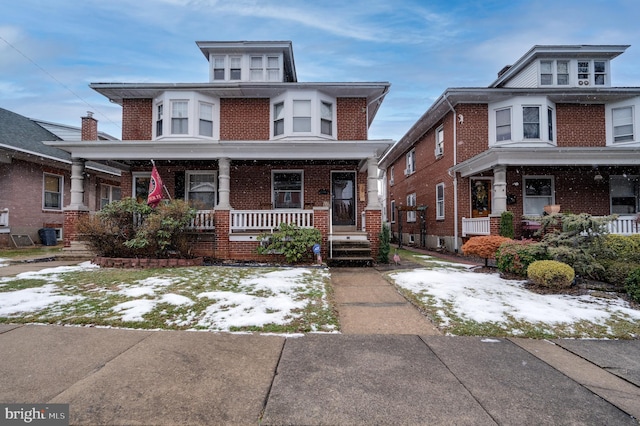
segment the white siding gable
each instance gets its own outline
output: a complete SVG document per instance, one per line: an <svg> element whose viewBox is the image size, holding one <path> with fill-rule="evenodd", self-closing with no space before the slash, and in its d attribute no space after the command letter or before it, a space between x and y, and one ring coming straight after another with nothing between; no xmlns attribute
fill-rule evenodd
<svg viewBox="0 0 640 426"><path fill-rule="evenodd" d="M512 88L534 88L538 86L538 62L536 61L530 64L505 84L505 87Z"/></svg>

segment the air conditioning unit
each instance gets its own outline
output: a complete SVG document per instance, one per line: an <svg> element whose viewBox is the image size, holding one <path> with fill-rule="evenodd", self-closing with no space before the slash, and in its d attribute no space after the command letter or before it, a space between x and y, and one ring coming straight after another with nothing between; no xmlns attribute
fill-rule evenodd
<svg viewBox="0 0 640 426"><path fill-rule="evenodd" d="M404 175L407 176L409 175L409 169L404 169Z"/></svg>
<svg viewBox="0 0 640 426"><path fill-rule="evenodd" d="M588 86L589 84L589 80L579 80L578 84L581 85Z"/></svg>

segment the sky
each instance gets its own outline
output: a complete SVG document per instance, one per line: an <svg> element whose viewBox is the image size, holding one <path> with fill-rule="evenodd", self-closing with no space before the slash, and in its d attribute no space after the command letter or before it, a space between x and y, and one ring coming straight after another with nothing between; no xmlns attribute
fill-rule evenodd
<svg viewBox="0 0 640 426"><path fill-rule="evenodd" d="M80 127L80 117L92 110L102 132L121 138L121 107L88 87L93 82L154 83L195 83L208 81L208 63L196 45L195 41L292 40L298 82L390 82L392 87L370 129L369 138L399 140L448 87L486 87L492 83L503 66L513 63L533 46L539 44L623 44L632 46L612 62L612 85L621 87L640 86L640 27L637 23L640 7L638 0L508 0L349 0L55 0L3 1L0 7L0 107L31 118Z"/></svg>

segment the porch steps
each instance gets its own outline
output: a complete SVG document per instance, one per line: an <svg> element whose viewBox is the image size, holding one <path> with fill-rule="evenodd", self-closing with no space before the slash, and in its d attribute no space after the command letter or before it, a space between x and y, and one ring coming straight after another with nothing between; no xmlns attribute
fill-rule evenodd
<svg viewBox="0 0 640 426"><path fill-rule="evenodd" d="M370 243L367 239L365 233L350 232L348 233L339 233L331 235L332 247L332 254L329 262L334 265L341 265L345 264L354 265L368 266L373 263L373 259L371 255L371 250Z"/></svg>

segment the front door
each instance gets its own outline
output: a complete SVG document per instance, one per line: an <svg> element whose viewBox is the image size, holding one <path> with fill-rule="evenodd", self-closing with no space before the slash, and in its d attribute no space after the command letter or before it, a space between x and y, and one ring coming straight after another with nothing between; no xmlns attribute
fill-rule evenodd
<svg viewBox="0 0 640 426"><path fill-rule="evenodd" d="M356 226L356 201L355 196L356 190L356 177L355 172L332 172L332 182L331 186L332 190L331 194L332 198L332 221L335 226Z"/></svg>
<svg viewBox="0 0 640 426"><path fill-rule="evenodd" d="M491 180L485 179L471 179L471 194L472 214L472 218L488 217L491 212Z"/></svg>

